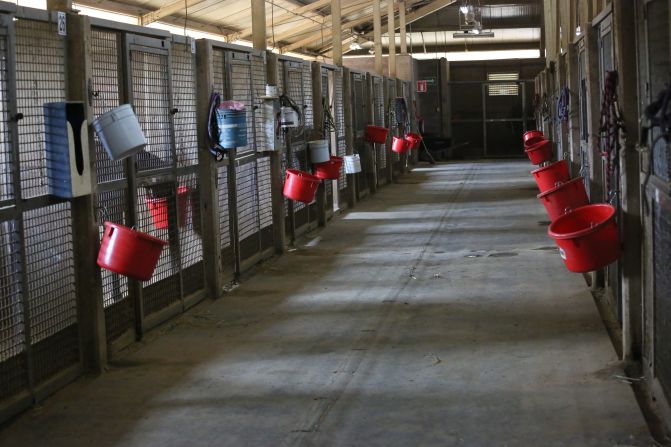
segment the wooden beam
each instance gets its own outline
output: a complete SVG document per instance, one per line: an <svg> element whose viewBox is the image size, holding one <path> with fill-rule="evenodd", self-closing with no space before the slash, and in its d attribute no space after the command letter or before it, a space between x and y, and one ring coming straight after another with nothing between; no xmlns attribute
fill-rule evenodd
<svg viewBox="0 0 671 447"><path fill-rule="evenodd" d="M450 5L454 4L458 0L434 0L433 2L426 5L420 8L409 14L405 16L406 21L406 25L414 22ZM369 32L364 35L367 37L371 37L373 34Z"/></svg>
<svg viewBox="0 0 671 447"><path fill-rule="evenodd" d="M261 50L266 50L266 23L265 4L265 0L251 0L253 39L253 48Z"/></svg>
<svg viewBox="0 0 671 447"><path fill-rule="evenodd" d="M325 16L317 16L315 20L319 20L318 22L312 21L314 20L305 19L305 23L292 27L288 30L281 33L274 33L273 38L276 42L283 41L290 37L296 36L310 31L317 32L321 32L322 29L334 23L332 15ZM361 9L360 6L365 4L369 4L369 0L358 0L358 1L349 5L345 8L341 10L341 18L343 14L347 15Z"/></svg>
<svg viewBox="0 0 671 447"><path fill-rule="evenodd" d="M333 51L332 55L333 63L338 66L342 66L342 30L341 7L341 0L331 0L332 26L332 33Z"/></svg>
<svg viewBox="0 0 671 447"><path fill-rule="evenodd" d="M295 49L310 45L315 46L315 41L323 36L324 39L330 39L333 33L333 29L331 28L323 32L316 32L311 34L305 38L286 46L281 48L281 52L284 53L295 50ZM366 16L359 19L344 23L341 28L349 28L363 24L370 21L370 16Z"/></svg>
<svg viewBox="0 0 671 447"><path fill-rule="evenodd" d="M390 0L388 4L387 24L388 28L388 39L389 43L388 48L388 71L389 77L396 78L396 51L395 38L394 15L394 5L393 0Z"/></svg>
<svg viewBox="0 0 671 447"><path fill-rule="evenodd" d="M205 0L177 0L171 2L157 10L144 14L140 18L140 24L144 26L157 21L163 18L174 14L183 10L197 5L198 4L203 2Z"/></svg>
<svg viewBox="0 0 671 447"><path fill-rule="evenodd" d="M316 2L300 7L293 11L282 14L274 19L274 24L279 25L283 24L298 16L306 14L329 4L331 0L317 0ZM250 37L252 32L252 27L248 27L232 33L227 37L234 39L244 39Z"/></svg>
<svg viewBox="0 0 671 447"><path fill-rule="evenodd" d="M374 39L375 63L374 68L376 73L381 74L383 73L382 60L381 28L381 15L380 0L373 0L373 15L374 35Z"/></svg>

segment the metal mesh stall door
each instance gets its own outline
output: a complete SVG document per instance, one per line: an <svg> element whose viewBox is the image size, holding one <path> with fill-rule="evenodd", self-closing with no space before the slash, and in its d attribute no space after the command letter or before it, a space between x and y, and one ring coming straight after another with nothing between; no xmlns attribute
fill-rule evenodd
<svg viewBox="0 0 671 447"><path fill-rule="evenodd" d="M91 84L93 92L92 110L96 117L120 105L120 85L123 80L120 76L121 54L119 49L120 33L115 31L93 28L91 34ZM128 191L124 181L122 186L111 183L124 180L126 176L123 161L112 161L95 134L97 193L97 213L99 233L101 240L104 230L103 222L107 221L128 226L128 205L127 197ZM117 274L105 269L101 269L103 296L105 314L107 343L112 343L128 332L134 330L134 303L130 296L127 277ZM135 338L129 336L129 342Z"/></svg>
<svg viewBox="0 0 671 447"><path fill-rule="evenodd" d="M256 161L252 161L236 167L236 191L238 222L238 233L240 252L240 257L242 261L248 259L257 254L260 250L260 239L259 200L256 167Z"/></svg>
<svg viewBox="0 0 671 447"><path fill-rule="evenodd" d="M75 265L72 241L70 203L62 203L25 212L23 216L24 221L26 264L28 303L30 310L30 328L35 382L39 383L61 370L79 363L79 343L75 286Z"/></svg>
<svg viewBox="0 0 671 447"><path fill-rule="evenodd" d="M177 166L190 166L198 164L198 157L196 111L196 79L195 55L191 51L191 46L186 44L173 43L172 48L171 70L173 91L173 105L175 138L177 161Z"/></svg>
<svg viewBox="0 0 671 447"><path fill-rule="evenodd" d="M253 54L251 59L252 69L252 82L254 103L254 107L252 111L254 115L254 125L255 145L257 152L262 152L268 150L268 146L269 142L267 142L265 132L263 131L265 123L264 115L261 108L261 100L257 99L265 94L266 74L265 53ZM259 105L259 109L255 108Z"/></svg>
<svg viewBox="0 0 671 447"><path fill-rule="evenodd" d="M222 255L222 268L224 272L233 275L235 268L235 263L234 250L231 241L231 228L230 223L229 200L228 175L227 166L220 166L217 170L217 188L218 196L219 218L220 247Z"/></svg>
<svg viewBox="0 0 671 447"><path fill-rule="evenodd" d="M654 295L654 357L655 373L667 397L671 399L671 352L668 347L668 341L671 337L671 295L671 280L668 273L669 265L671 265L671 206L669 198L665 197L661 202L654 202L653 217L653 261L654 269L653 273Z"/></svg>
<svg viewBox="0 0 671 447"><path fill-rule="evenodd" d="M384 84L382 78L374 77L373 80L373 97L374 119L374 124L378 126L387 127L385 112L385 105ZM386 144L376 144L376 160L377 168L379 172L377 177L379 182L386 177L385 173L386 165Z"/></svg>
<svg viewBox="0 0 671 447"><path fill-rule="evenodd" d="M290 149L288 155L288 165L293 169L305 171L309 170L307 157L306 134L306 129L304 126L302 129L292 130L289 135L290 141ZM293 100L301 111L305 112L304 101L304 88L308 87L303 85L303 74L300 68L289 68L286 70L285 87L286 95ZM295 225L297 230L298 229L309 222L309 210L305 203L301 202L294 202ZM303 114L302 121L306 122L305 114Z"/></svg>
<svg viewBox="0 0 671 447"><path fill-rule="evenodd" d="M266 156L257 158L257 177L259 208L259 223L261 234L261 249L265 250L273 247L273 228L272 211L271 166L270 157Z"/></svg>
<svg viewBox="0 0 671 447"><path fill-rule="evenodd" d="M366 116L365 94L364 87L364 77L357 73L352 73L352 104L354 124L354 149L361 155L361 171L357 176L357 181L356 183L359 194L369 190L367 173L370 168L370 164L367 156L367 152L365 140Z"/></svg>
<svg viewBox="0 0 671 447"><path fill-rule="evenodd" d="M171 168L174 160L173 131L171 119L170 76L167 51L143 49L137 47L129 52L132 96L132 104L147 141L146 147L136 155L137 167L138 171Z"/></svg>
<svg viewBox="0 0 671 447"><path fill-rule="evenodd" d="M120 58L119 43L121 36L118 32L93 28L91 34L91 65L92 111L96 117L120 105ZM125 175L123 161L112 161L95 134L96 156L96 175L98 183L124 179Z"/></svg>
<svg viewBox="0 0 671 447"><path fill-rule="evenodd" d="M343 158L347 152L346 148L345 127L344 105L342 69L338 69L334 73L333 100L333 113L336 126L336 155ZM341 191L347 189L347 178L343 164L338 181L338 190ZM344 202L344 196L339 202Z"/></svg>
<svg viewBox="0 0 671 447"><path fill-rule="evenodd" d="M398 80L390 79L388 85L388 105L389 109L387 112L388 120L390 131L390 136L399 136L399 129L395 109L395 99L400 96L397 93L397 86ZM400 158L398 153L388 150L391 155L389 162L392 163L393 172L398 172L400 167L399 164Z"/></svg>
<svg viewBox="0 0 671 447"><path fill-rule="evenodd" d="M58 35L55 23L40 22L31 20L19 20L15 22L16 38L16 82L17 112L23 116L18 125L19 151L21 167L21 182L22 194L24 198L40 196L48 194L45 149L45 135L43 103L65 100L65 40Z"/></svg>
<svg viewBox="0 0 671 447"><path fill-rule="evenodd" d="M255 150L254 141L254 121L252 83L252 68L249 59L250 55L238 53L229 53L232 62L230 64L230 99L244 104L246 112L247 140L247 145L237 148L237 153L241 155Z"/></svg>
<svg viewBox="0 0 671 447"><path fill-rule="evenodd" d="M330 106L330 91L329 74L327 70L322 69L321 74L321 100L324 105L325 110L323 112L324 119L323 128L325 129L324 136L327 140L329 145L329 151L332 155L334 151L331 130L326 128L325 121L327 112L332 114L332 110ZM324 184L326 195L326 210L327 214L332 212L333 208L333 182L325 179Z"/></svg>
<svg viewBox="0 0 671 447"><path fill-rule="evenodd" d="M138 174L138 187L135 192L137 229L168 242L162 251L155 271L151 279L142 283L142 315L146 317L181 301L182 296L182 287L180 275L181 265L179 227L185 227L188 214L189 191L187 185L179 185L174 177L164 175L155 177L150 170L163 169L175 169L175 163L171 111L172 111L169 55L167 49L131 45L129 53L130 67L130 82L132 103L148 143L145 150L136 155Z"/></svg>

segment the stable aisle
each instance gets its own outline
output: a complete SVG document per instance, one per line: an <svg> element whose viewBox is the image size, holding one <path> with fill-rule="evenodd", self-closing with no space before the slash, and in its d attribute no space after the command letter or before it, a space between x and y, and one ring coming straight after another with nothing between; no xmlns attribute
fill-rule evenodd
<svg viewBox="0 0 671 447"><path fill-rule="evenodd" d="M617 378L621 368L582 275L567 273L553 243L546 235L547 217L537 199L528 161L511 162L469 162L422 166L335 219L326 229L308 235L294 251L265 264L220 301L204 303L148 335L145 341L110 362L110 369L100 377L79 380L0 431L0 446L100 447L239 446L646 446L653 445L631 389Z"/></svg>

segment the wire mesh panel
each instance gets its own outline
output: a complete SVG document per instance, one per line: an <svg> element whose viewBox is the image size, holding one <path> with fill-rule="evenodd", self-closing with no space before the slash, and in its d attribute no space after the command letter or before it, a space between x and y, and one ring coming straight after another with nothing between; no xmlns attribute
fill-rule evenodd
<svg viewBox="0 0 671 447"><path fill-rule="evenodd" d="M26 324L23 303L24 298L21 286L21 274L22 268L20 256L21 247L17 222L13 220L0 222L0 400L7 398L26 388L28 384L26 349Z"/></svg>
<svg viewBox="0 0 671 447"><path fill-rule="evenodd" d="M143 283L143 314L146 316L181 300L179 277L180 263L177 225L184 226L186 222L186 215L188 211L188 193L182 190L177 194L174 182L168 182L150 187L141 187L137 189L137 229L142 232L150 234L169 243L163 247L157 266L151 279Z"/></svg>
<svg viewBox="0 0 671 447"><path fill-rule="evenodd" d="M659 202L655 201L653 212L653 232L654 298L655 364L655 372L667 396L671 398L671 353L668 347L668 341L671 336L671 296L671 280L668 274L668 267L671 263L671 212L667 207L663 207Z"/></svg>
<svg viewBox="0 0 671 447"><path fill-rule="evenodd" d="M278 60L276 66L277 64L277 86L278 94L282 95L286 93L284 76L285 68L285 60Z"/></svg>
<svg viewBox="0 0 671 447"><path fill-rule="evenodd" d="M71 217L70 204L66 202L24 212L24 223L28 303L30 314L31 343L33 347L34 379L38 384L64 368L79 362L79 341L77 323L74 258L71 227Z"/></svg>
<svg viewBox="0 0 671 447"><path fill-rule="evenodd" d="M258 188L256 170L256 161L252 161L236 167L236 191L238 222L238 235L240 247L240 255L243 260L252 256L260 250L259 239L260 222L259 219L259 203Z"/></svg>
<svg viewBox="0 0 671 447"><path fill-rule="evenodd" d="M180 249L183 288L184 297L204 288L204 280L202 236L202 225L200 211L200 186L196 172L178 177L178 216L180 239Z"/></svg>
<svg viewBox="0 0 671 447"><path fill-rule="evenodd" d="M176 155L178 166L198 165L196 109L196 74L195 55L191 51L191 45L173 43L172 48L171 71L173 92L174 122Z"/></svg>
<svg viewBox="0 0 671 447"><path fill-rule="evenodd" d="M221 49L215 48L213 51L213 68L214 88L215 92L218 92L222 94L226 91L225 58L225 51Z"/></svg>
<svg viewBox="0 0 671 447"><path fill-rule="evenodd" d="M365 127L367 123L365 97L364 76L358 73L352 73L352 91L353 95L352 102L352 106L354 118L354 127L355 137L354 142L356 151L361 155L361 163L362 171L357 176L357 189L360 193L369 190L367 173L369 169L370 162L366 156L366 148L364 138Z"/></svg>
<svg viewBox="0 0 671 447"><path fill-rule="evenodd" d="M375 125L387 127L387 122L385 115L385 105L384 84L382 78L374 77L373 80L373 97L374 119ZM377 166L378 170L383 171L386 169L386 144L378 144L376 147ZM379 180L384 176L378 176Z"/></svg>
<svg viewBox="0 0 671 447"><path fill-rule="evenodd" d="M171 107L169 84L168 56L167 52L147 51L137 47L130 51L130 60L133 106L147 141L145 148L136 155L137 169L142 171L172 167L173 162L172 129L170 113Z"/></svg>
<svg viewBox="0 0 671 447"><path fill-rule="evenodd" d="M92 111L95 116L99 116L120 104L120 56L119 47L120 33L113 31L93 28L91 34L91 75L92 101ZM95 136L96 162L95 162L97 182L102 183L125 178L123 160L115 161L110 159L96 135Z"/></svg>
<svg viewBox="0 0 671 447"><path fill-rule="evenodd" d="M14 188L13 184L15 172L14 166L9 127L9 97L7 57L7 36L0 34L0 201L10 200L14 198Z"/></svg>
<svg viewBox="0 0 671 447"><path fill-rule="evenodd" d="M254 125L253 102L252 86L250 82L252 78L252 71L250 62L237 61L231 62L230 73L230 99L244 104L246 111L247 139L248 144L237 148L238 154L244 154L254 150Z"/></svg>
<svg viewBox="0 0 671 447"><path fill-rule="evenodd" d="M265 53L252 55L252 77L253 95L256 106L261 106L261 101L257 99L265 94L266 76ZM261 108L253 110L254 116L254 122L255 146L257 151L262 152L268 150L268 144L264 130L265 120Z"/></svg>
<svg viewBox="0 0 671 447"><path fill-rule="evenodd" d="M259 224L261 231L261 250L269 248L273 245L273 236L272 227L273 223L272 208L271 169L270 156L257 158L257 176L259 207Z"/></svg>
<svg viewBox="0 0 671 447"><path fill-rule="evenodd" d="M16 80L17 112L24 117L19 122L18 130L22 194L25 198L49 194L46 169L44 115L43 104L48 102L63 101L65 97L65 40L57 34L57 24L22 19L15 22L16 36Z"/></svg>
<svg viewBox="0 0 671 447"><path fill-rule="evenodd" d="M302 68L303 109L304 121L306 129L312 129L314 126L314 117L312 91L312 71L310 62L304 62Z"/></svg>
<svg viewBox="0 0 671 447"><path fill-rule="evenodd" d="M334 113L334 118L336 126L336 143L337 141L336 155L343 158L346 154L345 124L344 107L343 84L343 78L341 69L334 71L333 107ZM347 187L347 176L345 175L344 164L341 168L340 175L338 182L338 187L340 191Z"/></svg>
<svg viewBox="0 0 671 447"><path fill-rule="evenodd" d="M393 136L400 136L399 132L398 119L396 115L395 107L390 102L390 109L389 113L390 119L390 124L391 128L390 131ZM402 81L394 80L389 81L389 97L394 100L399 96L397 93L397 83ZM399 154L395 152L391 152L391 162L393 163L394 171L398 171L400 166L398 164L400 160ZM410 103L406 105L410 108Z"/></svg>
<svg viewBox="0 0 671 447"><path fill-rule="evenodd" d="M217 185L219 213L219 230L222 255L222 262L224 271L229 272L233 272L235 263L233 250L231 242L230 231L229 197L228 188L228 177L227 166L222 166L217 169Z"/></svg>
<svg viewBox="0 0 671 447"><path fill-rule="evenodd" d="M126 276L120 275L105 269L101 269L103 296L103 304L105 309L106 329L108 343L115 340L133 327L134 319L134 309L133 302L129 295L128 280ZM98 214L99 236L101 240L104 230L103 222L108 221L127 226L127 188L98 192Z"/></svg>

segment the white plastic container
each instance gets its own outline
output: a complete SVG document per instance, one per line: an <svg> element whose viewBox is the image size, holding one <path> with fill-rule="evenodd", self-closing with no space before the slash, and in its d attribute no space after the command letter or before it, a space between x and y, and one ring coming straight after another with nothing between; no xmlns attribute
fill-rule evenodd
<svg viewBox="0 0 671 447"><path fill-rule="evenodd" d="M329 148L328 141L324 139L325 140L314 140L308 142L310 154L310 159L312 163L322 163L330 161L330 153Z"/></svg>
<svg viewBox="0 0 671 447"><path fill-rule="evenodd" d="M266 97L273 98L274 98L278 97L278 90L277 86L268 84L265 87L265 91Z"/></svg>
<svg viewBox="0 0 671 447"><path fill-rule="evenodd" d="M125 104L109 111L101 115L91 123L100 141L110 158L115 161L123 159L133 155L143 149L148 144L130 104Z"/></svg>
<svg viewBox="0 0 671 447"><path fill-rule="evenodd" d="M280 108L280 126L283 128L294 128L299 126L299 117L297 112L291 107L284 106Z"/></svg>
<svg viewBox="0 0 671 447"><path fill-rule="evenodd" d="M359 154L354 154L350 155L344 155L344 165L346 174L355 174L361 172L361 163Z"/></svg>

